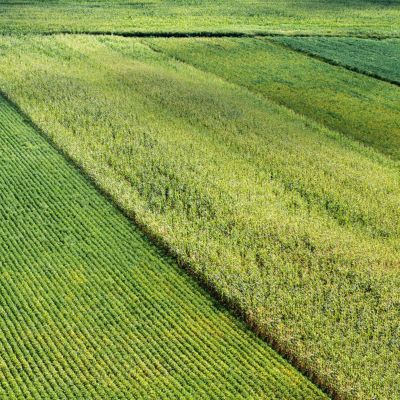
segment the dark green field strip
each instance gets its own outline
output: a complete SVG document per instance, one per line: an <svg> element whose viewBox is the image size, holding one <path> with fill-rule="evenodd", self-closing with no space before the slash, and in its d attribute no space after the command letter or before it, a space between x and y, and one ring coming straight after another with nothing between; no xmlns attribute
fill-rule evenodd
<svg viewBox="0 0 400 400"><path fill-rule="evenodd" d="M272 40L288 46L294 49L322 59L333 64L342 66L351 70L359 72L400 86L400 39L377 40L354 38L333 38L311 37L277 37Z"/></svg>
<svg viewBox="0 0 400 400"><path fill-rule="evenodd" d="M320 123L334 129L399 160L400 156L400 92L398 88L388 83L384 82L333 66L321 61L272 43L267 39L215 39L199 38L197 39L146 39L150 45L176 58L203 70L213 73L229 81L246 87Z"/></svg>
<svg viewBox="0 0 400 400"><path fill-rule="evenodd" d="M199 398L233 398L304 399L325 397L319 390L226 311L172 262L159 253L125 217L108 202L35 131L22 118L4 99L0 103L0 337L0 397L6 399L46 399Z"/></svg>
<svg viewBox="0 0 400 400"><path fill-rule="evenodd" d="M367 1L363 0L243 0L204 0L200 1L188 0L147 0L137 1L127 0L93 1L60 0L56 1L28 0L3 0L0 4L0 33L5 34L56 33L113 32L125 33L154 32L174 33L191 32L206 32L211 34L217 32L244 33L288 33L342 35L385 36L400 36L400 2L396 0Z"/></svg>

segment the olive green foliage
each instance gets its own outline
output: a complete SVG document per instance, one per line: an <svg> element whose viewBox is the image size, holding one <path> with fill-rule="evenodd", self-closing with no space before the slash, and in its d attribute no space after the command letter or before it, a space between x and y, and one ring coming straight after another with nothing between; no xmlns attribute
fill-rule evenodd
<svg viewBox="0 0 400 400"><path fill-rule="evenodd" d="M293 37L280 37L273 40L289 46L297 50L325 59L330 62L340 65L355 71L385 80L393 83L400 84L400 39L392 39L380 40L349 38Z"/></svg>
<svg viewBox="0 0 400 400"><path fill-rule="evenodd" d="M0 87L66 152L87 171L106 192L137 221L168 246L175 254L224 298L242 312L246 319L301 368L312 373L317 380L343 397L354 398L399 398L398 373L399 345L398 331L400 291L400 211L399 207L400 185L398 165L390 158L294 113L247 89L173 59L137 39L79 36L1 38ZM92 219L104 221L100 211ZM91 254L104 251L94 246Z"/></svg>
<svg viewBox="0 0 400 400"><path fill-rule="evenodd" d="M93 32L114 32L137 33L143 32L170 33L216 32L241 33L262 33L266 32L341 35L347 34L369 36L400 36L400 0L236 0L113 0L100 1L86 0L1 0L0 5L0 32L4 33Z"/></svg>
<svg viewBox="0 0 400 400"><path fill-rule="evenodd" d="M147 41L151 46L181 60L192 64L198 68L215 74L229 81L246 87L316 121L358 140L392 157L396 160L400 160L400 89L391 84L367 77L287 49L273 43L268 39L221 39L199 38L197 39L152 39ZM388 58L382 58L382 66L389 65ZM367 59L365 54L358 57ZM284 41L293 41L288 38Z"/></svg>
<svg viewBox="0 0 400 400"><path fill-rule="evenodd" d="M133 224L102 196L15 111L0 98L0 266L0 294L1 308L0 331L0 399L173 399L252 399L321 399L325 397L317 388L220 306L175 264L148 242Z"/></svg>

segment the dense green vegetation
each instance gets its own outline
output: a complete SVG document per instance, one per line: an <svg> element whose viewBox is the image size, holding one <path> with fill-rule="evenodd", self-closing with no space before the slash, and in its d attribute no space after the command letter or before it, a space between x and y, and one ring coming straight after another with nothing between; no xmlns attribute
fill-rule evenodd
<svg viewBox="0 0 400 400"><path fill-rule="evenodd" d="M360 75L354 72L342 69L274 44L268 39L196 38L198 39L152 39L147 41L152 47L178 59L191 64L203 70L216 74L224 79L246 87L316 121L369 145L400 161L400 93L398 88L388 83ZM387 58L383 58L382 65L388 65Z"/></svg>
<svg viewBox="0 0 400 400"><path fill-rule="evenodd" d="M399 398L398 375L398 352L400 229L400 184L398 166L393 160L338 133L322 127L242 87L168 57L138 39L79 36L1 38L0 87L66 152L77 161L120 206L157 238L162 241L225 299L242 311L248 321L303 369L312 373L317 380L344 398ZM128 237L117 249L109 259L128 252ZM104 221L103 212L94 212L87 220ZM111 249L112 236L103 242Z"/></svg>
<svg viewBox="0 0 400 400"><path fill-rule="evenodd" d="M0 266L0 311L0 399L170 399L175 398L190 399L260 399L321 399L325 396L313 385L219 305L176 265L154 248L130 221L105 199L35 131L4 100L0 98Z"/></svg>
<svg viewBox="0 0 400 400"><path fill-rule="evenodd" d="M330 62L356 71L394 83L400 84L400 40L396 39L378 40L350 38L332 38L310 37L280 37L273 39L297 50L325 59Z"/></svg>
<svg viewBox="0 0 400 400"><path fill-rule="evenodd" d="M0 33L76 32L162 32L166 33L181 32L187 33L200 32L288 33L378 36L400 36L400 0L394 0L218 0L144 0L140 1L122 0L93 1L88 0L2 0L0 4Z"/></svg>

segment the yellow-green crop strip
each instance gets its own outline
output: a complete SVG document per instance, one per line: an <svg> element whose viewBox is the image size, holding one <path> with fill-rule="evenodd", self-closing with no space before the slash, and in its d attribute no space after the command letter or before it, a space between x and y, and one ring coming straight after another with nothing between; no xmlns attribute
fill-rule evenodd
<svg viewBox="0 0 400 400"><path fill-rule="evenodd" d="M0 102L0 344L0 399L174 399L239 399L315 399L326 397L317 388L220 306L172 261L159 252L120 211L107 200L1 97Z"/></svg>
<svg viewBox="0 0 400 400"><path fill-rule="evenodd" d="M71 157L131 216L172 251L223 298L240 311L245 318L303 370L341 397L355 399L399 397L398 346L398 322L400 318L400 239L400 184L398 163L380 152L313 122L240 85L176 60L143 40L81 35L5 37L0 39L0 88L61 148ZM305 57L281 46L273 45L281 51Z"/></svg>

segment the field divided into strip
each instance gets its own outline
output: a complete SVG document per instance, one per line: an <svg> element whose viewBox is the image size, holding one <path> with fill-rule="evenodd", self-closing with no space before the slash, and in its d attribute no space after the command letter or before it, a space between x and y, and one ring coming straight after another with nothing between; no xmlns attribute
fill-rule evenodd
<svg viewBox="0 0 400 400"><path fill-rule="evenodd" d="M6 399L102 399L220 398L316 399L325 397L319 390L226 311L180 269L152 246L129 220L104 198L4 100L0 98L0 278L0 313L0 397Z"/></svg>
<svg viewBox="0 0 400 400"><path fill-rule="evenodd" d="M294 60L315 60L264 40L248 42L250 49L239 39L165 41L123 38L55 35L50 37L31 36L1 38L0 86L58 146L76 161L125 211L166 245L224 298L232 304L280 350L296 361L297 365L340 396L354 399L398 397L398 356L396 336L399 317L399 200L400 190L398 163L377 148L370 148L278 105L266 97L267 87L260 81L263 92L257 92L240 81L241 72L227 56L229 45L233 59L237 47L239 65L246 57L261 65L265 49L294 55L287 70L296 70ZM218 60L214 46L225 56L231 78L221 66L220 74L203 71L195 57L198 51L217 70ZM355 90L361 81L349 81L347 89L339 76L344 94ZM395 110L395 93L387 90L389 105L385 108ZM251 70L243 79L261 80L260 76ZM392 85L361 76L370 85ZM346 76L359 77L355 73L345 70ZM296 87L287 73L288 86ZM373 100L373 108L385 99ZM387 111L388 121L393 121L393 115ZM326 68L337 68L319 61Z"/></svg>
<svg viewBox="0 0 400 400"><path fill-rule="evenodd" d="M323 59L334 64L340 65L346 68L399 85L400 85L400 39L374 40L370 39L348 38L297 37L277 37L272 40L286 45L292 48Z"/></svg>
<svg viewBox="0 0 400 400"><path fill-rule="evenodd" d="M147 43L156 49L205 71L213 73L228 81L245 87L293 110L321 124L346 135L391 156L396 160L400 160L400 101L399 88L391 84L338 67L333 66L276 44L270 40L288 43L330 42L330 39L264 38L257 39L245 38L191 38L189 39L146 39ZM396 77L396 63L389 56L381 58L382 68L386 66L392 77ZM382 53L391 54L384 41L380 41L374 46L378 55L378 43L382 44ZM359 58L367 60L366 54L361 52ZM398 42L392 41L394 49ZM378 69L378 63L375 56L375 64Z"/></svg>

